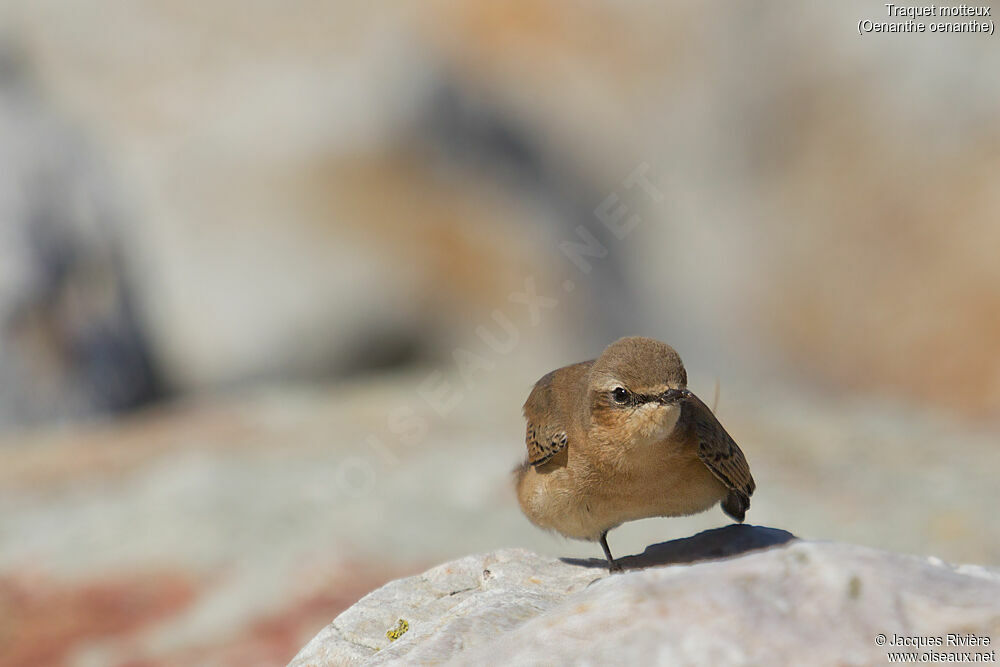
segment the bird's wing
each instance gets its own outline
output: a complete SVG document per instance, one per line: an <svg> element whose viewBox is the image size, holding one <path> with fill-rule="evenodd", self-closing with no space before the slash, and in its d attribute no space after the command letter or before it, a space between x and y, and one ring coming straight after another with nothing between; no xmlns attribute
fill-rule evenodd
<svg viewBox="0 0 1000 667"><path fill-rule="evenodd" d="M587 378L594 359L563 367L547 374L536 383L524 405L524 414L527 421L526 440L529 464L535 466L543 465L562 450L571 445L569 441L579 433L579 425L574 422L579 407L578 402L585 399Z"/></svg>
<svg viewBox="0 0 1000 667"><path fill-rule="evenodd" d="M557 405L555 405L552 385L558 370L545 375L536 383L523 407L525 417L527 421L525 441L528 453L528 462L535 467L547 462L568 444L567 427L559 422Z"/></svg>
<svg viewBox="0 0 1000 667"><path fill-rule="evenodd" d="M697 396L693 395L684 402L685 419L690 424L698 443L698 457L730 491L722 506L725 511L738 521L742 521L750 503L750 498L756 487L746 459L742 451L708 407Z"/></svg>

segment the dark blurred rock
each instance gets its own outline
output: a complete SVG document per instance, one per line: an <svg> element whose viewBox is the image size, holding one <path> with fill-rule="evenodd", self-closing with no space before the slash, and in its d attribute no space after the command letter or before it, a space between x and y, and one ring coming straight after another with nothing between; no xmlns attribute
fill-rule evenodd
<svg viewBox="0 0 1000 667"><path fill-rule="evenodd" d="M16 50L9 47L0 53L0 205L0 425L23 424L129 410L159 397L162 391L140 320L134 307L130 281L122 265L117 228L122 215L115 209L111 185L86 143L56 116L34 89L30 73Z"/></svg>

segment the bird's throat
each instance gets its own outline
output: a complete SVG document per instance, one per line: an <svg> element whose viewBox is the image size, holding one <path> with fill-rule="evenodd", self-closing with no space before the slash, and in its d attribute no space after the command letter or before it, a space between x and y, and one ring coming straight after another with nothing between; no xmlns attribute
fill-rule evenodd
<svg viewBox="0 0 1000 667"><path fill-rule="evenodd" d="M638 444L650 444L658 442L670 437L676 428L681 415L680 405L652 405L635 413L630 420L634 422L634 437Z"/></svg>

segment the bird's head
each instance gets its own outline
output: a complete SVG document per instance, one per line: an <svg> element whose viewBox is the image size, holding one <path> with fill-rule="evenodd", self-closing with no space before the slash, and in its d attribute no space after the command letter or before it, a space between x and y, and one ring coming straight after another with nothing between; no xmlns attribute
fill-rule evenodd
<svg viewBox="0 0 1000 667"><path fill-rule="evenodd" d="M618 340L607 347L591 368L588 384L588 399L591 431L605 441L625 445L660 441L672 432L681 414L681 403L691 394L687 389L687 375L679 355L671 346L656 340L642 337L627 337Z"/></svg>

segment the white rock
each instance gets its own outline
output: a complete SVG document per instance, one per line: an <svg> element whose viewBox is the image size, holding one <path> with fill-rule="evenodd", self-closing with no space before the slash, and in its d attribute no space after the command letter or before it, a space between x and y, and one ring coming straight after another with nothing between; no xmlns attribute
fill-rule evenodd
<svg viewBox="0 0 1000 667"><path fill-rule="evenodd" d="M292 660L292 667L353 664L422 664L448 662L456 664L867 664L887 662L887 651L929 650L876 645L876 635L933 636L945 641L933 651L969 651L970 647L948 647L948 632L991 637L991 645L970 650L992 652L1000 638L1000 581L995 570L946 564L847 544L798 541L785 531L749 526L731 526L649 548L644 555L622 559L628 569L682 561L673 565L629 570L609 576L597 560L564 562L516 549L460 559L417 576L395 581L363 598L329 625ZM394 642L385 633L405 619L410 629Z"/></svg>

